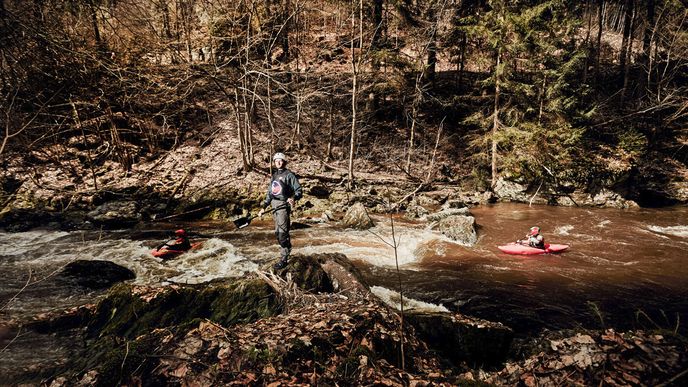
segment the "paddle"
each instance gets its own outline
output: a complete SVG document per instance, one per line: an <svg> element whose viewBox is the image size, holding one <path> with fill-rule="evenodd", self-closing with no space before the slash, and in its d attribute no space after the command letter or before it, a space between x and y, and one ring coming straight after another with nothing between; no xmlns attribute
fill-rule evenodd
<svg viewBox="0 0 688 387"><path fill-rule="evenodd" d="M233 221L234 224L237 229L240 229L248 226L252 220L258 217L258 215L250 215L250 212L247 216L239 218ZM273 209L270 209L264 213L268 213L285 208L289 205L288 204L284 204Z"/></svg>
<svg viewBox="0 0 688 387"><path fill-rule="evenodd" d="M163 247L167 245L170 241L174 240L175 239L170 239L156 247L156 251L158 251Z"/></svg>

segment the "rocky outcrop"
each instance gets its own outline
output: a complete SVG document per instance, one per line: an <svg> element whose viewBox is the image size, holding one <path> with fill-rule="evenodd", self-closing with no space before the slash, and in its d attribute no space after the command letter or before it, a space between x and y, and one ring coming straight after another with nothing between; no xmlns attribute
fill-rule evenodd
<svg viewBox="0 0 688 387"><path fill-rule="evenodd" d="M502 324L452 313L417 313L411 312L406 315L408 321L416 328L418 335L432 347L440 351L447 358L457 362L466 361L474 368L481 368L485 366L492 366L502 363L507 357L513 336L513 331Z"/></svg>
<svg viewBox="0 0 688 387"><path fill-rule="evenodd" d="M291 279L298 287L306 291L316 293L334 292L334 287L330 278L324 270L318 260L324 261L326 258L321 256L320 258L313 256L294 255L289 258L287 266L276 271L283 276L288 273ZM272 262L265 268L268 270Z"/></svg>
<svg viewBox="0 0 688 387"><path fill-rule="evenodd" d="M457 214L445 217L444 217L431 225L432 229L437 230L449 238L464 246L473 246L478 240L478 234L476 230L475 218L469 215L462 215Z"/></svg>
<svg viewBox="0 0 688 387"><path fill-rule="evenodd" d="M374 221L370 217L367 212L363 204L359 202L357 202L350 207L347 211L342 221L343 226L348 228L352 228L362 230L368 229L375 226Z"/></svg>
<svg viewBox="0 0 688 387"><path fill-rule="evenodd" d="M435 213L429 214L424 219L430 222L437 222L450 217L459 215L462 216L470 216L470 210L466 207L451 207Z"/></svg>
<svg viewBox="0 0 688 387"><path fill-rule="evenodd" d="M629 208L638 208L638 204L634 201L624 197L623 193L617 192L609 188L603 188L589 189L569 187L566 189L558 189L565 192L554 192L542 187L535 187L522 183L499 178L494 188L494 193L500 201L515 202L520 202L534 204L551 204L567 206L607 207L624 209Z"/></svg>
<svg viewBox="0 0 688 387"><path fill-rule="evenodd" d="M528 196L527 192L530 185L500 178L499 177L493 189L496 196L502 201L527 202L531 201L532 194ZM536 196L534 199L534 203L541 204L546 204L547 202L544 198Z"/></svg>
<svg viewBox="0 0 688 387"><path fill-rule="evenodd" d="M83 287L94 289L105 289L117 283L136 278L135 273L129 269L109 261L95 260L76 260L66 265L59 274L58 278L64 281Z"/></svg>
<svg viewBox="0 0 688 387"><path fill-rule="evenodd" d="M130 226L135 224L142 220L138 204L136 201L123 200L121 201L114 201L105 203L98 206L87 214L88 217L94 224L102 226L106 228L120 228Z"/></svg>

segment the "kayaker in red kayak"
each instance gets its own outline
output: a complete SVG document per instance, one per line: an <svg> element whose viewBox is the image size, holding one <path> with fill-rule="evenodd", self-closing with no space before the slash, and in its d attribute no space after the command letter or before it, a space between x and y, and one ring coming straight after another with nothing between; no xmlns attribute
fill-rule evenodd
<svg viewBox="0 0 688 387"><path fill-rule="evenodd" d="M534 248L545 249L545 244L544 237L540 233L540 227L536 226L531 227L529 233L526 235L526 239L522 240L518 240L517 243L522 245L529 246Z"/></svg>
<svg viewBox="0 0 688 387"><path fill-rule="evenodd" d="M186 251L191 248L191 244L187 234L185 230L180 229L175 231L175 238L174 243L170 244L165 243L157 249L160 250L164 245L168 250L181 251Z"/></svg>

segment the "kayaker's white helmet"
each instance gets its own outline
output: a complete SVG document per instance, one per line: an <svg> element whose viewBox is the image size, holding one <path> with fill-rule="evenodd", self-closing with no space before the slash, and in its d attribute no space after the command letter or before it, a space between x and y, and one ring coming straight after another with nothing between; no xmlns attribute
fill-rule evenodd
<svg viewBox="0 0 688 387"><path fill-rule="evenodd" d="M279 152L277 153L275 153L273 157L273 161L280 159L284 161L286 164L287 160L286 157L283 153Z"/></svg>
<svg viewBox="0 0 688 387"><path fill-rule="evenodd" d="M534 226L530 228L530 235L534 236L540 233L540 228L538 226Z"/></svg>

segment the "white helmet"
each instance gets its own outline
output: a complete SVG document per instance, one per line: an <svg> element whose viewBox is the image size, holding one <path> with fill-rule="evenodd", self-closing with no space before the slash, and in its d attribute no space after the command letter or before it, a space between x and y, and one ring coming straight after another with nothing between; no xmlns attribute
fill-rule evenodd
<svg viewBox="0 0 688 387"><path fill-rule="evenodd" d="M277 153L275 153L273 157L273 161L280 159L284 161L285 162L287 161L286 157L283 153L279 152Z"/></svg>

